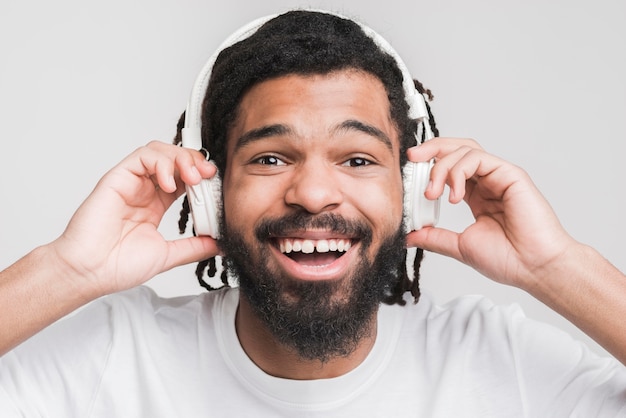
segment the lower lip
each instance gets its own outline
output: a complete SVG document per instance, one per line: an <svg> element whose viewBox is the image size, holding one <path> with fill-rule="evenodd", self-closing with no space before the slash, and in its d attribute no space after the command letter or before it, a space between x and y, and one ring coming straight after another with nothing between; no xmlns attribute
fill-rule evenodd
<svg viewBox="0 0 626 418"><path fill-rule="evenodd" d="M311 281L337 280L345 277L359 244L354 244L340 257L336 259L330 264L318 266L304 265L297 262L288 257L275 247L271 246L272 251L276 259L281 267L287 275L298 280Z"/></svg>

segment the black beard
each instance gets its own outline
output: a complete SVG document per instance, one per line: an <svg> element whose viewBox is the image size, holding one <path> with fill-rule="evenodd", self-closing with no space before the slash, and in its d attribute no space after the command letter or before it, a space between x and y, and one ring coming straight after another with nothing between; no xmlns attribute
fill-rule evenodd
<svg viewBox="0 0 626 418"><path fill-rule="evenodd" d="M277 219L265 220L254 229L259 244L251 245L245 242L242 235L234 228L226 227L219 244L225 255L226 267L231 275L238 278L241 292L257 315L266 325L279 342L295 350L301 358L326 362L334 357L344 357L350 355L364 338L372 335L376 312L381 302L388 296L398 280L398 268L404 260L405 239L402 225L390 236L381 242L380 249L373 262L368 262L367 251L371 244L372 232L366 224L356 221L348 221L338 215L328 214L313 216L302 212ZM360 245L360 260L351 277L336 281L305 282L292 279L277 272L273 272L265 262L269 257L269 247L272 236L288 236L288 231L318 228L358 238Z"/></svg>

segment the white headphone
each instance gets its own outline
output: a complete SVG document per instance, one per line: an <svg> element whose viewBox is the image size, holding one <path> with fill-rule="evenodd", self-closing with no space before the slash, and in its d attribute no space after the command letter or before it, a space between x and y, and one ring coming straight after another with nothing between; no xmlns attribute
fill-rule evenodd
<svg viewBox="0 0 626 418"><path fill-rule="evenodd" d="M220 52L224 49L253 35L263 24L280 15L276 14L257 19L242 27L225 40L214 54L209 58L196 79L187 106L185 117L185 124L182 130L182 146L198 150L203 148L201 133L201 121L202 103L207 90L213 66ZM424 197L424 192L429 181L433 160L429 162L407 163L404 167L404 209L407 232L436 224L439 217L439 200L429 200ZM208 235L218 239L219 231L219 212L221 208L221 180L216 176L211 179L201 181L198 185L186 186L188 200L191 209L195 232L199 235ZM428 113L423 95L416 90L411 76L406 66L397 53L385 39L367 26L356 22L361 28L376 44L382 50L394 58L403 75L403 87L409 108L409 117L421 123L426 141L434 136L429 123ZM345 18L337 14L323 11L323 13Z"/></svg>

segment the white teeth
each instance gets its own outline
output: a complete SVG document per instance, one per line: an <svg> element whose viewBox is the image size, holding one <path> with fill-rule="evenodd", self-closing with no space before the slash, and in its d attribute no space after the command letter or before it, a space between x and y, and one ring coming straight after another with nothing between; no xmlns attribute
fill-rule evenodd
<svg viewBox="0 0 626 418"><path fill-rule="evenodd" d="M346 239L331 239L311 240L307 239L303 240L297 239L280 239L278 244L281 252L288 254L292 252L301 252L306 254L310 254L316 251L319 253L326 253L330 251L335 251L344 252L349 250L351 246L350 240Z"/></svg>
<svg viewBox="0 0 626 418"><path fill-rule="evenodd" d="M317 243L316 248L319 253L325 253L329 251L329 242L326 240L319 240Z"/></svg>
<svg viewBox="0 0 626 418"><path fill-rule="evenodd" d="M312 240L304 240L302 243L302 252L306 254L310 254L314 252L315 250L315 246Z"/></svg>

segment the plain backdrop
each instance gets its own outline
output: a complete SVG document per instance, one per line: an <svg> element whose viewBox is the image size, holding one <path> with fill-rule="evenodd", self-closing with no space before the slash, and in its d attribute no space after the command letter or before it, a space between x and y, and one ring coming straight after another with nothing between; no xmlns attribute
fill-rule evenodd
<svg viewBox="0 0 626 418"><path fill-rule="evenodd" d="M0 126L2 141L0 156L0 268L6 267L34 247L58 237L74 211L104 173L131 151L153 139L170 141L197 72L219 44L233 31L256 17L296 7L326 8L363 21L388 39L404 59L413 74L435 93L433 107L442 135L475 138L491 152L525 168L554 207L565 227L575 238L595 247L622 271L626 270L623 245L626 229L624 200L626 121L626 3L621 0L517 1L477 0L419 1L415 0L353 1L289 1L113 0L101 2L79 0L35 1L2 0L0 7ZM590 343L594 350L603 351L573 326L520 290L494 284L460 263L429 252L423 264L422 287L441 303L461 294L485 294L499 304L519 303L529 316L553 324ZM200 292L191 264L162 274L147 283L165 296ZM440 226L461 230L472 222L467 207L443 204ZM164 219L160 228L166 237L177 238L177 202Z"/></svg>

